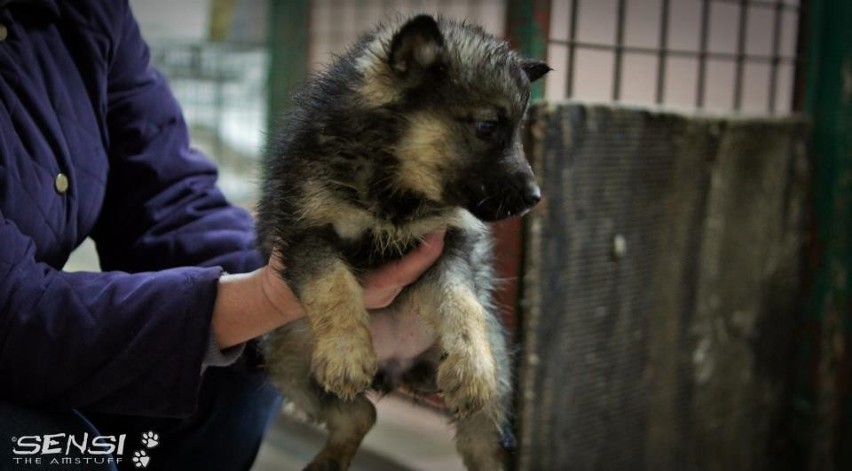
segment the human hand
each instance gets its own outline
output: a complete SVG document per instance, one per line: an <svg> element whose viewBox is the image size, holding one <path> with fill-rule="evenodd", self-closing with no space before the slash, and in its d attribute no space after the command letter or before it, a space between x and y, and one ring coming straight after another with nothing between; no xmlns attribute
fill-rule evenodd
<svg viewBox="0 0 852 471"><path fill-rule="evenodd" d="M444 245L445 229L428 234L417 248L399 260L389 263L366 274L362 279L364 290L364 304L369 309L379 309L389 306L400 292L407 286L415 282L441 255Z"/></svg>
<svg viewBox="0 0 852 471"><path fill-rule="evenodd" d="M216 338L221 348L226 348L263 334L304 316L304 312L295 295L279 275L283 264L278 254L273 254L266 266L247 274L221 276L213 317L213 327ZM420 246L399 260L392 262L367 273L362 279L365 307L372 310L387 307L405 287L414 282L437 260L443 250L445 229L428 234ZM418 322L400 322L411 330L419 330L412 326ZM401 323L394 321L394 327Z"/></svg>
<svg viewBox="0 0 852 471"><path fill-rule="evenodd" d="M446 230L442 229L427 235L419 246L399 260L389 263L366 273L361 279L364 290L364 304L367 309L378 309L386 307L392 303L396 297L405 287L414 282L440 257L444 244L444 237ZM284 266L281 258L277 253L270 257L268 266L263 270L262 283L264 293L271 303L275 305L281 305L278 311L283 312L289 312L292 308L292 293L287 286L282 283L278 274Z"/></svg>

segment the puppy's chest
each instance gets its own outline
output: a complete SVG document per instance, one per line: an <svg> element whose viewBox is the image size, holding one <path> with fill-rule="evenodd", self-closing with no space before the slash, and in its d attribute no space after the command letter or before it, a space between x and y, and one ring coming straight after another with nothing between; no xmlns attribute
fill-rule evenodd
<svg viewBox="0 0 852 471"><path fill-rule="evenodd" d="M347 213L340 213L330 224L340 245L341 252L345 255L351 265L356 268L369 269L400 258L417 247L426 235L439 229L457 225L458 211L438 212L429 216L401 222L396 222L378 218L371 214L354 209Z"/></svg>

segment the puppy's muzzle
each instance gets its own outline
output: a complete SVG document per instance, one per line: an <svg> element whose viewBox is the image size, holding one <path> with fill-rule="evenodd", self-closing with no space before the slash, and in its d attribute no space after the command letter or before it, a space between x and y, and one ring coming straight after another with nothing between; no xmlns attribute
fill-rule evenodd
<svg viewBox="0 0 852 471"><path fill-rule="evenodd" d="M542 197L540 188L534 181L531 176L532 175L501 182L490 182L490 185L480 186L480 192L473 191L468 194L470 204L466 208L479 219L488 222L524 215L538 203Z"/></svg>

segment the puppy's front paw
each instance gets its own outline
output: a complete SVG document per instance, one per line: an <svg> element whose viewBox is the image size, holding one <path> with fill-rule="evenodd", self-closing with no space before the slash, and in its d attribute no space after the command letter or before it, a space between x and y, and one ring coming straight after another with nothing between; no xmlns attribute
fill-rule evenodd
<svg viewBox="0 0 852 471"><path fill-rule="evenodd" d="M345 400L350 400L370 386L377 369L377 360L369 335L352 335L344 338L321 339L317 341L312 360L313 369L315 378L326 391L331 392Z"/></svg>
<svg viewBox="0 0 852 471"><path fill-rule="evenodd" d="M437 374L437 383L449 405L456 409L456 416L463 417L478 411L482 408L496 396L496 373L493 358L489 355L475 355L470 352L456 351L450 353L439 366Z"/></svg>

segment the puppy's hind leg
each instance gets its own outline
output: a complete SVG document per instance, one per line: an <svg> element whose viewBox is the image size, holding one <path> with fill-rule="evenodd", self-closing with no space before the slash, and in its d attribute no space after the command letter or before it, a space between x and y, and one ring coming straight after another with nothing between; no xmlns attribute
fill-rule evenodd
<svg viewBox="0 0 852 471"><path fill-rule="evenodd" d="M507 426L507 413L511 399L511 388L509 382L507 367L508 360L505 355L504 345L492 343L492 349L497 354L496 361L498 372L498 379L496 395L479 410L469 415L457 416L455 421L456 429L455 444L468 471L501 471L505 469L505 462L506 454L502 445L504 436L502 427Z"/></svg>
<svg viewBox="0 0 852 471"><path fill-rule="evenodd" d="M456 432L455 443L458 450L468 471L500 471L504 469L504 453L500 445L501 433L493 414L487 407L475 413L461 418L456 421Z"/></svg>
<svg viewBox="0 0 852 471"><path fill-rule="evenodd" d="M504 427L508 427L507 418L511 404L512 394L510 360L505 336L501 325L494 315L489 314L486 319L487 338L490 350L493 355L497 381L495 395L482 409L470 415L458 417L456 423L456 446L463 459L466 468L470 471L499 471L505 469L505 454L502 443L507 442L506 437L512 437L511 432L504 436Z"/></svg>
<svg viewBox="0 0 852 471"><path fill-rule="evenodd" d="M376 412L374 406L362 393L350 401L344 401L328 393L323 399L320 412L321 420L326 424L329 434L325 446L309 465L305 469L305 471L343 471L347 470L362 440L376 422Z"/></svg>
<svg viewBox="0 0 852 471"><path fill-rule="evenodd" d="M324 392L311 376L311 353L313 345L313 337L307 321L302 320L290 324L270 334L265 341L265 354L270 378L286 399L316 422L325 424L328 432L328 439L324 447L305 469L311 471L343 471L347 469L362 439L374 424L376 415L374 405L362 394L356 395L352 401L344 401L333 394Z"/></svg>

